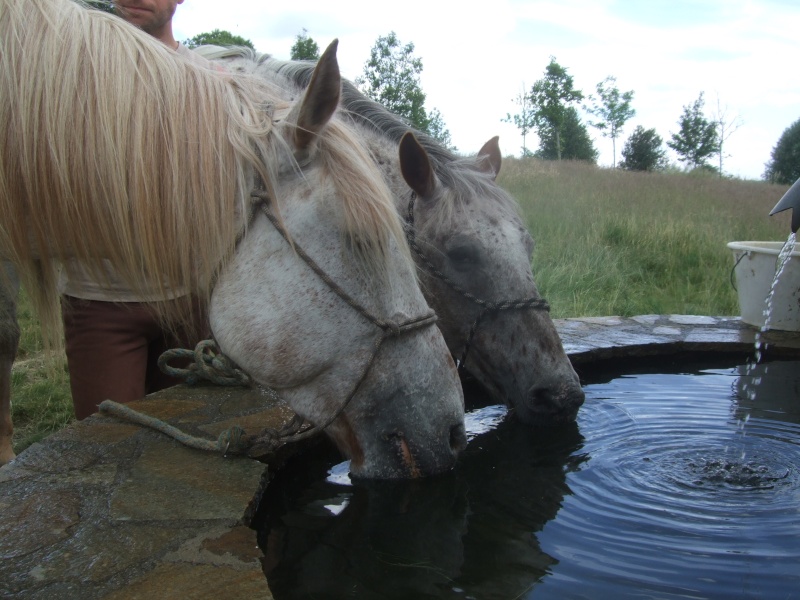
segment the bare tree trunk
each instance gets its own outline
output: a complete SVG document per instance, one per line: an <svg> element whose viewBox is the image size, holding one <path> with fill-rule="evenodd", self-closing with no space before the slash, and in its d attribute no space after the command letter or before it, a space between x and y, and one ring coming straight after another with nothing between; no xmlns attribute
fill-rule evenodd
<svg viewBox="0 0 800 600"><path fill-rule="evenodd" d="M556 140L557 160L561 162L561 142L560 131L557 127L556 130Z"/></svg>
<svg viewBox="0 0 800 600"><path fill-rule="evenodd" d="M612 137L612 168L616 168L616 156L615 141L615 137Z"/></svg>

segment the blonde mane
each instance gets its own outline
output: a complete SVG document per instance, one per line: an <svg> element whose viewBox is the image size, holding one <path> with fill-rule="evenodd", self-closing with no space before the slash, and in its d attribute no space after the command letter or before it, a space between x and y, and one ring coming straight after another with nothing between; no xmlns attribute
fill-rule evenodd
<svg viewBox="0 0 800 600"><path fill-rule="evenodd" d="M194 65L159 42L120 19L69 0L0 0L0 205L0 256L10 258L20 269L21 283L31 298L49 342L57 341L59 314L56 284L58 266L65 258L76 257L99 274L106 258L135 291L145 286L182 287L208 300L215 274L233 252L247 212L254 172L260 176L271 195L279 153L286 152L286 142L273 132L273 111L284 104L265 83L253 77L221 73ZM326 128L319 144L325 165L345 203L345 226L350 235L384 249L388 235L403 237L388 191L364 151L342 124ZM191 315L164 313L167 322L185 322Z"/></svg>

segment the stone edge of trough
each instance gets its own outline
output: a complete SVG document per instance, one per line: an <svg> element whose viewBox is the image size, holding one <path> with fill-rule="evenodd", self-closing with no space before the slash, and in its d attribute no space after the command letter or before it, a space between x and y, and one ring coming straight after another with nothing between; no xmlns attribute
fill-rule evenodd
<svg viewBox="0 0 800 600"><path fill-rule="evenodd" d="M167 597L218 598L235 589L236 594L271 599L254 530L248 528L271 474L297 447L278 454L270 466L244 457L227 457L186 448L158 433L102 416L92 416L33 445L10 464L0 468L0 598L108 598L118 600ZM565 350L577 368L599 361L697 352L750 354L759 336L769 357L800 357L800 332L760 332L737 318L684 315L642 315L630 318L609 317L554 320ZM292 415L276 396L264 391L206 386L177 386L133 403L134 407L197 436L212 439L234 423L246 429L280 425Z"/></svg>

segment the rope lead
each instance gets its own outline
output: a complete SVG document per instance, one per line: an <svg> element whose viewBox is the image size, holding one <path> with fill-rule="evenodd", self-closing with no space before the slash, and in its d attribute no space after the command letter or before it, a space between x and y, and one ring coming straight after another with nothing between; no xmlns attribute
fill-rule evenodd
<svg viewBox="0 0 800 600"><path fill-rule="evenodd" d="M151 428L171 437L184 445L197 449L207 451L217 451L223 454L246 454L253 444L249 439L244 430L238 426L234 426L220 434L217 440L210 440L192 436L161 420L139 412L119 403L109 400L104 400L99 406L100 411L107 414L133 423Z"/></svg>

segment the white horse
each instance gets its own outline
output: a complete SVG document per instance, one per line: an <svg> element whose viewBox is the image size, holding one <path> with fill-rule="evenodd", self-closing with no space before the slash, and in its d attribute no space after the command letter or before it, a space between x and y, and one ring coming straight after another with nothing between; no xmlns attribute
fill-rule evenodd
<svg viewBox="0 0 800 600"><path fill-rule="evenodd" d="M353 123L359 129L393 193L398 212L407 218L416 260L422 272L423 293L440 318L438 323L453 354L496 400L511 406L522 421L537 425L552 425L573 421L585 398L579 380L567 356L543 300L539 295L531 269L532 240L521 219L516 201L494 182L502 163L497 136L488 141L475 157L458 157L426 134L415 132L411 136L408 123L361 94L352 83L344 80L342 105ZM286 98L298 98L309 81L315 64L307 62L280 61L244 48L200 48L207 58L221 60L231 71L258 75L282 87Z"/></svg>
<svg viewBox="0 0 800 600"><path fill-rule="evenodd" d="M121 20L66 0L0 0L0 209L5 218L0 232L0 256L10 257L49 334L58 317L55 266L66 257L76 257L98 270L105 257L134 288L145 274L152 281L185 288L209 300L210 324L220 348L258 383L277 390L298 414L317 425L336 417L325 431L349 459L353 476L376 478L416 477L449 470L465 444L462 395L454 363L425 303L389 192L350 125L337 114L341 85L334 42L319 62L308 88L292 104L275 97L271 88L258 79L199 68ZM192 315L164 313L167 323L181 322Z"/></svg>

